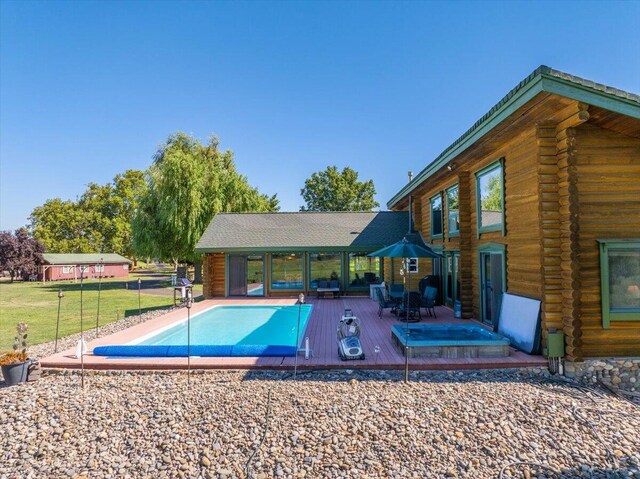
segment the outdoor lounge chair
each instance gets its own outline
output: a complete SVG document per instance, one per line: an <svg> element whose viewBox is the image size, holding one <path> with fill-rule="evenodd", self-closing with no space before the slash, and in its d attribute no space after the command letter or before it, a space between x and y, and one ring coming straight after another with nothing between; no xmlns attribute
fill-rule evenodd
<svg viewBox="0 0 640 479"><path fill-rule="evenodd" d="M436 287L427 286L424 291L422 298L422 305L431 316L436 317L435 309L436 299L438 291Z"/></svg>
<svg viewBox="0 0 640 479"><path fill-rule="evenodd" d="M396 315L399 320L414 321L421 321L422 319L421 314L422 298L419 292L406 292L402 302L397 306Z"/></svg>
<svg viewBox="0 0 640 479"><path fill-rule="evenodd" d="M328 281L324 280L319 281L316 291L318 300L327 293L332 294L333 298L340 297L340 285L339 281L335 280Z"/></svg>
<svg viewBox="0 0 640 479"><path fill-rule="evenodd" d="M376 288L376 292L378 297L379 307L378 313L379 317L382 317L383 310L386 309L392 309L397 306L397 303L393 301L387 300L385 298L381 288Z"/></svg>

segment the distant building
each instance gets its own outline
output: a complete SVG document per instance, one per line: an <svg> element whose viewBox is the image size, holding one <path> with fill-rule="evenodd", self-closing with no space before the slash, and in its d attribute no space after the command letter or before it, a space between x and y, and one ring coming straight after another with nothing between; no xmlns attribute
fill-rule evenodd
<svg viewBox="0 0 640 479"><path fill-rule="evenodd" d="M41 266L40 279L44 281L67 280L72 280L79 279L82 274L84 278L113 277L128 277L131 261L117 254L112 253L108 254L92 253L86 254L51 254L47 253L43 255L43 265Z"/></svg>

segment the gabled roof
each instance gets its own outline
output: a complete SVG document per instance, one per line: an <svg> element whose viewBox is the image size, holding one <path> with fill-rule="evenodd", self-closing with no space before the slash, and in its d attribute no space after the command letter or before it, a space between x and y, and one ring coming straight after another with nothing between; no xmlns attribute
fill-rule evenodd
<svg viewBox="0 0 640 479"><path fill-rule="evenodd" d="M406 212L287 212L265 213L221 213L216 215L197 244L196 251L200 253L208 252L261 251L290 251L316 249L323 250L331 249L335 250L370 251L392 244L402 239L409 229L409 218Z"/></svg>
<svg viewBox="0 0 640 479"><path fill-rule="evenodd" d="M45 263L53 265L95 264L101 263L106 264L114 264L131 263L131 261L118 254L112 253L98 253L76 254L58 254L44 253L43 258Z"/></svg>
<svg viewBox="0 0 640 479"><path fill-rule="evenodd" d="M391 208L426 180L472 145L519 108L541 92L546 92L582 102L624 115L640 119L640 95L628 92L601 84L559 71L543 65L538 68L514 88L468 130L448 147L433 161L425 168L408 184L389 200L386 207Z"/></svg>

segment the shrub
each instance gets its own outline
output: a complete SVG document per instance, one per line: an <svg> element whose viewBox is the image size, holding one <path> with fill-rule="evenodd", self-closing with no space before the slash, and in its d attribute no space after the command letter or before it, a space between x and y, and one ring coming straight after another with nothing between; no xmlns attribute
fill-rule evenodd
<svg viewBox="0 0 640 479"><path fill-rule="evenodd" d="M17 323L16 330L17 334L14 338L13 351L12 351L0 356L0 365L8 365L26 361L28 357L27 352L27 333L28 327L26 323Z"/></svg>

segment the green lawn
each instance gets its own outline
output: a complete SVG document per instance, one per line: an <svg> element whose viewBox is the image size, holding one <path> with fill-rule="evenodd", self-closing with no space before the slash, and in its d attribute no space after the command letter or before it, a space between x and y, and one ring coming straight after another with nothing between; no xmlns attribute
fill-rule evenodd
<svg viewBox="0 0 640 479"><path fill-rule="evenodd" d="M60 287L64 293L61 306L60 325L60 337L80 331L80 284L64 282L43 283L1 282L0 287L0 352L11 349L16 323L25 321L29 327L29 345L54 340L57 314L57 292ZM138 314L138 295L137 290L132 291L124 289L124 282L111 280L103 282L100 303L100 324L104 325L123 317ZM83 287L83 317L85 329L95 328L97 311L98 280L85 280ZM141 306L143 311L167 307L173 304L173 297L144 294L144 288L141 297ZM134 285L138 277L129 280L129 284Z"/></svg>

